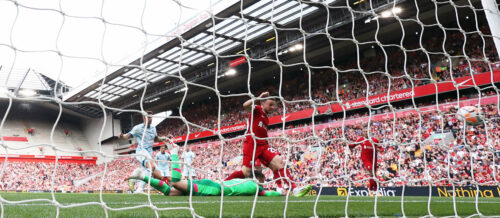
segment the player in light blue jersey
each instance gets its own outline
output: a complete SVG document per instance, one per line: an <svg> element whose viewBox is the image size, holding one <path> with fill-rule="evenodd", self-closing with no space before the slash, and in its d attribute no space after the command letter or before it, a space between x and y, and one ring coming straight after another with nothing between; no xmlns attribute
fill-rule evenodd
<svg viewBox="0 0 500 218"><path fill-rule="evenodd" d="M183 166L183 178L190 179L188 178L192 178L197 175L196 174L194 169L192 166L193 163L196 156L189 146L187 146L187 147L184 152L183 152L181 157L184 163L185 163Z"/></svg>
<svg viewBox="0 0 500 218"><path fill-rule="evenodd" d="M167 161L171 161L170 153L166 152L166 146L164 145L163 144L160 148L160 152L156 154L155 159L157 163L157 168L161 173L163 177L170 177L170 163Z"/></svg>
<svg viewBox="0 0 500 218"><path fill-rule="evenodd" d="M143 123L138 125L134 126L130 132L124 134L122 133L120 134L120 138L128 139L132 138L136 138L138 145L136 149L136 154L140 155L135 158L147 172L152 172L153 177L162 180L169 181L163 177L160 171L156 169L156 165L152 157L153 150L153 146L155 142L164 141L167 139L163 138L159 138L157 134L155 126L151 126L152 120L152 111L147 111L148 116L143 116ZM140 181L138 190L134 193L139 193L143 192L145 184L143 181ZM134 191L134 183L129 183L131 191Z"/></svg>

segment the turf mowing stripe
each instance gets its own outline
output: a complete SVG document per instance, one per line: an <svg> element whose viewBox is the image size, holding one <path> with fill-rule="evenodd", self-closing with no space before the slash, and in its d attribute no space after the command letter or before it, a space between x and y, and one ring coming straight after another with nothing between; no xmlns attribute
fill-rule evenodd
<svg viewBox="0 0 500 218"><path fill-rule="evenodd" d="M35 204L5 204L5 206L54 206L53 204L43 203L44 204L39 204L33 203ZM111 203L106 202L106 205L141 205L140 202L109 202ZM178 201L168 202L163 201L159 202L151 202L154 204L188 204L188 201L182 202ZM198 204L219 204L221 201L194 201L191 203ZM314 200L289 200L288 203L314 203ZM404 203L427 203L427 200L405 200ZM319 200L318 202L322 203L345 202L345 200ZM224 203L253 203L253 201L246 201L242 200L236 201L231 201L225 200ZM375 201L365 200L349 200L349 202L368 203L372 203ZM499 204L500 202L496 201L479 201L479 204ZM257 203L285 203L285 201L273 201L257 201ZM451 200L441 200L437 201L431 201L431 203L447 203L454 202ZM379 202L394 203L399 203L402 201L390 200L380 200L379 198ZM456 200L457 203L471 203L475 204L475 200L468 201ZM59 203L62 205L66 205L86 203L93 203L91 202L76 202L74 203ZM148 203L147 201L143 203Z"/></svg>

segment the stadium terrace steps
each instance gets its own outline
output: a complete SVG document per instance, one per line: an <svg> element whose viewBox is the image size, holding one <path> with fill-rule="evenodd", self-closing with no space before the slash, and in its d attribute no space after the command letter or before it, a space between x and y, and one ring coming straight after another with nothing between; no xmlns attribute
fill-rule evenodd
<svg viewBox="0 0 500 218"><path fill-rule="evenodd" d="M42 119L26 121L11 119L7 119L2 130L2 136L11 136L26 137L29 142L6 141L7 145L14 147L21 148L32 145L43 144L51 144L50 138L54 122L52 119L40 118ZM78 126L65 123L65 128L59 125L54 129L53 141L56 146L61 149L74 151L75 152L58 151L57 154L62 155L81 156L79 149L85 150L89 149L88 142L83 133ZM44 147L42 152L38 146L17 150L11 149L7 152L10 154L31 154L56 155L53 149L47 146ZM35 130L33 135L28 134L27 129L27 124ZM67 130L71 133L66 137L65 130Z"/></svg>

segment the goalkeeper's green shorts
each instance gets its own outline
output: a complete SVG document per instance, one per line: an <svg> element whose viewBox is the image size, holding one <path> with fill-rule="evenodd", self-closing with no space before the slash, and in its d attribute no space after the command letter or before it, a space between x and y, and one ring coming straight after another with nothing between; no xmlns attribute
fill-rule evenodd
<svg viewBox="0 0 500 218"><path fill-rule="evenodd" d="M192 191L193 196L220 196L221 194L221 185L218 183L208 179L203 179L201 180L193 180L191 183L191 180L187 180L188 184L188 186L186 194L189 194L192 189L193 193Z"/></svg>

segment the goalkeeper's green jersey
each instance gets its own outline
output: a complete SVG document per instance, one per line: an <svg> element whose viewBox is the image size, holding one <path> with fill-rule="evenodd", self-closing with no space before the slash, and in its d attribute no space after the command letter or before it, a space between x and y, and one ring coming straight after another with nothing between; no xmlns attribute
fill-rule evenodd
<svg viewBox="0 0 500 218"><path fill-rule="evenodd" d="M267 191L265 190L255 182L251 180L237 179L226 181L223 182L224 188L224 196L250 196L254 195L258 189L258 195L263 196L279 196L281 193L274 191ZM217 196L221 194L221 185L217 182L206 179L201 180L193 180L192 184L188 179L188 191L190 186L193 185L193 195L206 196Z"/></svg>
<svg viewBox="0 0 500 218"><path fill-rule="evenodd" d="M231 196L232 196L255 195L257 188L259 189L259 193L263 191L262 187L257 185L254 181L250 180L236 179L231 179L233 180L225 181L223 182L224 186L224 195Z"/></svg>

